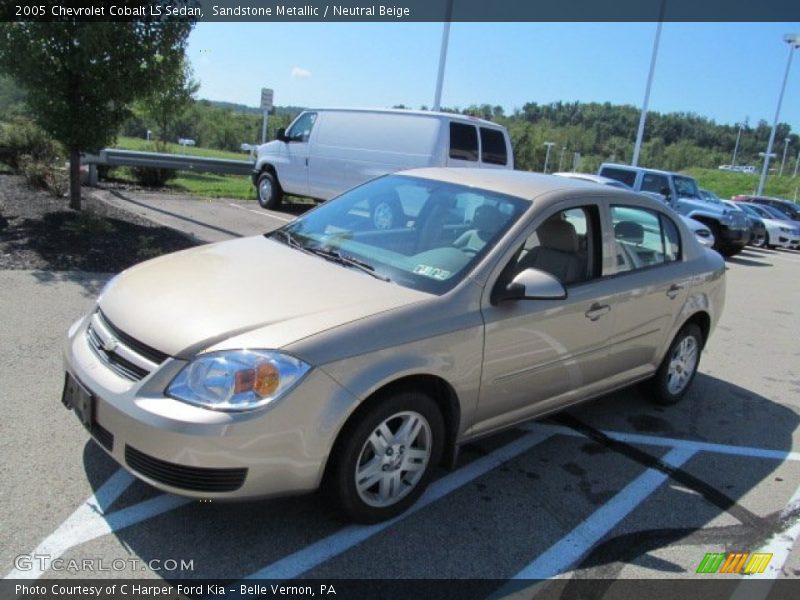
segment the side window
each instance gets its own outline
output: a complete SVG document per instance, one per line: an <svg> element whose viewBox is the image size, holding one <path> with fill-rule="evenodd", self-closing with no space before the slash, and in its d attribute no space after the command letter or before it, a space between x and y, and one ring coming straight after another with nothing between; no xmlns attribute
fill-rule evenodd
<svg viewBox="0 0 800 600"><path fill-rule="evenodd" d="M624 169L609 167L605 167L601 169L600 175L606 177L619 181L630 187L633 187L636 179L636 172Z"/></svg>
<svg viewBox="0 0 800 600"><path fill-rule="evenodd" d="M641 187L641 191L652 192L663 194L665 188L669 191L669 184L668 180L665 176L657 174L645 173L643 176Z"/></svg>
<svg viewBox="0 0 800 600"><path fill-rule="evenodd" d="M475 126L454 122L450 122L450 141L449 158L471 161L478 161L478 139L477 130Z"/></svg>
<svg viewBox="0 0 800 600"><path fill-rule="evenodd" d="M551 216L530 235L509 267L510 279L527 268L535 268L549 273L561 281L565 286L586 281L599 276L599 216L596 206L587 206L563 210Z"/></svg>
<svg viewBox="0 0 800 600"><path fill-rule="evenodd" d="M655 211L638 207L617 205L610 208L615 239L617 272L631 271L678 260L680 256L680 237L677 227L669 218Z"/></svg>
<svg viewBox="0 0 800 600"><path fill-rule="evenodd" d="M286 137L291 141L298 142L307 142L316 119L317 115L316 113L304 113L294 122L286 133Z"/></svg>
<svg viewBox="0 0 800 600"><path fill-rule="evenodd" d="M488 164L507 165L507 153L505 137L502 132L498 130L480 127L481 149L481 161Z"/></svg>

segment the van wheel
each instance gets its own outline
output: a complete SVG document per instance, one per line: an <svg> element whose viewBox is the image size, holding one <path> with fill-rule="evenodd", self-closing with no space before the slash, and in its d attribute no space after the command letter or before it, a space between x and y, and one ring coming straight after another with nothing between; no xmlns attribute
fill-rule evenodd
<svg viewBox="0 0 800 600"><path fill-rule="evenodd" d="M406 391L391 395L372 406L352 426L345 429L340 436L342 444L335 455L327 483L330 492L346 516L359 523L373 523L392 518L409 508L425 490L442 455L444 435L444 422L438 407L427 395L414 391Z"/></svg>
<svg viewBox="0 0 800 600"><path fill-rule="evenodd" d="M279 208L282 200L282 192L274 175L268 171L263 171L260 175L257 181L257 196L259 204L262 208L275 210Z"/></svg>
<svg viewBox="0 0 800 600"><path fill-rule="evenodd" d="M372 204L371 209L371 216L373 227L377 230L385 230L395 228L402 226L402 219L404 215L402 208L397 200L393 199L389 200L380 199Z"/></svg>
<svg viewBox="0 0 800 600"><path fill-rule="evenodd" d="M678 332L654 377L646 382L647 391L651 393L654 403L661 405L672 405L677 403L687 392L696 374L702 350L703 338L700 328L695 323L688 323Z"/></svg>

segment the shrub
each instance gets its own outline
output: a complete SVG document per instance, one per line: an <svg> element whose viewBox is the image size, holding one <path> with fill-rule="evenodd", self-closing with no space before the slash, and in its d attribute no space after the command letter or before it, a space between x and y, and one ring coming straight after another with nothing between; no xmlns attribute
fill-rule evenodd
<svg viewBox="0 0 800 600"><path fill-rule="evenodd" d="M40 161L29 155L22 155L18 160L18 171L22 173L30 185L34 187L47 190L57 197L63 197L69 189L69 175L67 171L64 167L59 167L54 161L46 162Z"/></svg>
<svg viewBox="0 0 800 600"><path fill-rule="evenodd" d="M178 175L174 169L166 169L150 167L131 167L130 171L137 182L144 187L162 187L168 182L174 179ZM156 142L145 147L143 151L163 153L169 153L169 147L164 143Z"/></svg>
<svg viewBox="0 0 800 600"><path fill-rule="evenodd" d="M18 172L21 168L21 161L25 156L37 163L50 163L55 162L58 156L63 154L61 147L45 132L31 121L21 117L15 119L4 127L0 127L0 160Z"/></svg>

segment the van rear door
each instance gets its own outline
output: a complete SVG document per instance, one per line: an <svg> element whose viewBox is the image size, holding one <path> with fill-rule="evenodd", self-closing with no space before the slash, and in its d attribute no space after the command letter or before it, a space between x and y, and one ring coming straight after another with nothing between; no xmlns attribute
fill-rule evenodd
<svg viewBox="0 0 800 600"><path fill-rule="evenodd" d="M474 125L456 121L450 121L449 126L449 138L447 166L456 167L471 167L476 168L480 166L479 161L479 139L478 128Z"/></svg>
<svg viewBox="0 0 800 600"><path fill-rule="evenodd" d="M513 168L509 160L510 152L510 144L507 140L507 137L502 130L481 126L480 131L481 166L485 168Z"/></svg>

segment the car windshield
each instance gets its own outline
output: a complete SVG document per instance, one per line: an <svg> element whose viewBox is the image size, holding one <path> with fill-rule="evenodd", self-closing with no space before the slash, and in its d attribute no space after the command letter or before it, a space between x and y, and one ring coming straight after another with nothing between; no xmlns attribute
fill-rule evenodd
<svg viewBox="0 0 800 600"><path fill-rule="evenodd" d="M674 183L677 195L680 197L691 197L700 199L701 197L700 192L695 180L689 177L681 176L673 176Z"/></svg>
<svg viewBox="0 0 800 600"><path fill-rule="evenodd" d="M388 175L350 190L283 227L266 235L272 239L348 267L354 267L379 278L425 292L441 294L455 286L492 247L532 203L528 200L470 187L428 179L399 175Z"/></svg>
<svg viewBox="0 0 800 600"><path fill-rule="evenodd" d="M773 218L780 220L791 220L790 216L776 207L769 205L763 205L759 206L767 212L771 214Z"/></svg>
<svg viewBox="0 0 800 600"><path fill-rule="evenodd" d="M723 201L713 192L708 190L701 190L702 197L707 201L718 204Z"/></svg>
<svg viewBox="0 0 800 600"><path fill-rule="evenodd" d="M774 219L774 216L769 213L768 211L764 210L762 206L752 204L743 205L743 208L752 214L754 214L762 218Z"/></svg>

